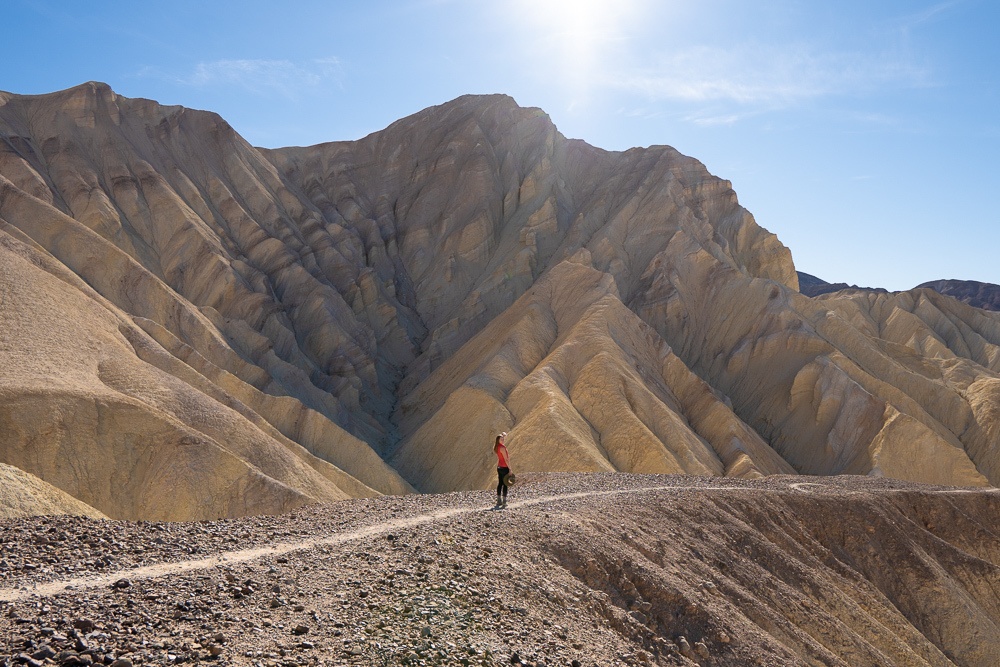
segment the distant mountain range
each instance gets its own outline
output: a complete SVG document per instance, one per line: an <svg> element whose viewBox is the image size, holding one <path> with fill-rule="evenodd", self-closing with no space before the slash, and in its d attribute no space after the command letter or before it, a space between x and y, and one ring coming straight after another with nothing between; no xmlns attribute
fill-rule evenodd
<svg viewBox="0 0 1000 667"><path fill-rule="evenodd" d="M924 282L913 289L929 288L975 307L993 311L1000 311L1000 285L964 280L950 280ZM799 279L799 289L801 293L812 297L844 290L854 290L887 293L887 290L881 288L861 287L844 283L829 283L815 276L800 271L796 273Z"/></svg>
<svg viewBox="0 0 1000 667"><path fill-rule="evenodd" d="M923 283L916 288L929 288L979 308L994 311L1000 311L1000 285L973 281L951 280L939 280Z"/></svg>

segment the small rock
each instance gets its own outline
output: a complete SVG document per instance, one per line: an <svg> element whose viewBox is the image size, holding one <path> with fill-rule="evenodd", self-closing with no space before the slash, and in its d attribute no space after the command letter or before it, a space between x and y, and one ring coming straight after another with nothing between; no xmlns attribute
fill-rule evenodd
<svg viewBox="0 0 1000 667"><path fill-rule="evenodd" d="M73 627L86 633L92 632L95 628L95 624L93 620L81 618L73 621ZM124 581L129 581L127 580L121 580Z"/></svg>
<svg viewBox="0 0 1000 667"><path fill-rule="evenodd" d="M307 634L310 630L308 626L302 624L298 624L292 629L292 633L296 635L300 635Z"/></svg>
<svg viewBox="0 0 1000 667"><path fill-rule="evenodd" d="M42 644L33 654L32 652L31 657L37 660L43 660L54 657L57 653L47 644Z"/></svg>
<svg viewBox="0 0 1000 667"><path fill-rule="evenodd" d="M703 642L699 641L694 643L694 650L697 655L703 658L708 658L710 654L707 645Z"/></svg>
<svg viewBox="0 0 1000 667"><path fill-rule="evenodd" d="M717 639L720 643L727 644L731 642L731 637L724 631L719 631L717 635Z"/></svg>
<svg viewBox="0 0 1000 667"><path fill-rule="evenodd" d="M133 667L133 664L131 660L127 658L119 658L110 663L110 667Z"/></svg>
<svg viewBox="0 0 1000 667"><path fill-rule="evenodd" d="M128 588L132 586L132 582L127 578L123 578L118 580L113 583L113 588L120 589L124 589Z"/></svg>
<svg viewBox="0 0 1000 667"><path fill-rule="evenodd" d="M223 654L224 650L223 648L217 644L213 644L208 647L209 652L212 657L217 657Z"/></svg>
<svg viewBox="0 0 1000 667"><path fill-rule="evenodd" d="M677 640L678 647L682 655L692 660L696 660L696 655L686 637L680 636Z"/></svg>

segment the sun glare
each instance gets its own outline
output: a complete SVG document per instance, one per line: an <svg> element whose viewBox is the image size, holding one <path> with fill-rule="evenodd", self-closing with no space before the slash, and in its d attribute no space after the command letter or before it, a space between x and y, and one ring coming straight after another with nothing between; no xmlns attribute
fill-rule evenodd
<svg viewBox="0 0 1000 667"><path fill-rule="evenodd" d="M584 101L592 88L604 79L610 63L622 49L632 29L639 23L647 0L515 0L518 7L518 22L522 28L528 28L531 48L539 49L549 74L555 77L554 83L566 89L573 99L571 103Z"/></svg>

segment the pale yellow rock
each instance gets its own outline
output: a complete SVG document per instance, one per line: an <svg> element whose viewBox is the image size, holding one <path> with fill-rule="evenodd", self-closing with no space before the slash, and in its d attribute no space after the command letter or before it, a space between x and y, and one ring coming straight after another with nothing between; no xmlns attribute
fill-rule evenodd
<svg viewBox="0 0 1000 667"><path fill-rule="evenodd" d="M400 425L423 423L393 458L404 471L417 460L435 471L424 475L426 490L447 490L451 486L436 483L450 466L479 468L477 453L490 447L497 428L510 431L509 445L514 469L552 471L578 470L721 475L728 469L745 477L794 471L771 450L631 312L620 303L613 279L578 262L564 262L414 390L404 404ZM469 488L478 480L472 470L463 473L460 488ZM513 415L514 429L504 427L504 414Z"/></svg>
<svg viewBox="0 0 1000 667"><path fill-rule="evenodd" d="M61 514L106 518L102 513L78 500L61 490L15 467L0 462L0 518L13 518Z"/></svg>
<svg viewBox="0 0 1000 667"><path fill-rule="evenodd" d="M948 448L928 429L912 418L896 413L890 417L872 443L870 464L861 467L866 473L936 484L944 483L965 486L988 486L988 481L974 466L961 447Z"/></svg>
<svg viewBox="0 0 1000 667"><path fill-rule="evenodd" d="M47 96L0 95L0 458L114 517L193 518L274 511L349 496L486 487L493 483L489 447L497 429L508 430L514 465L521 470L610 470L756 476L780 473L891 475L946 484L1000 484L1000 317L926 290L895 294L849 291L813 299L801 296L790 252L740 205L729 181L712 176L701 163L663 145L612 153L563 137L543 112L519 107L506 96L468 96L421 112L357 141L272 150L252 148L218 115L119 96L102 84L90 83Z"/></svg>
<svg viewBox="0 0 1000 667"><path fill-rule="evenodd" d="M282 511L311 502L376 493L325 461L314 458L276 432L253 413L239 414L242 406L205 381L205 394L197 388L203 378L181 363L176 376L144 363L136 354L142 335L107 302L96 298L73 280L60 265L9 235L0 235L1 314L5 329L0 364L5 370L0 395L0 446L4 461L47 481L107 515L117 518L189 519ZM185 372L192 374L192 383L182 381ZM406 489L402 482L394 490Z"/></svg>

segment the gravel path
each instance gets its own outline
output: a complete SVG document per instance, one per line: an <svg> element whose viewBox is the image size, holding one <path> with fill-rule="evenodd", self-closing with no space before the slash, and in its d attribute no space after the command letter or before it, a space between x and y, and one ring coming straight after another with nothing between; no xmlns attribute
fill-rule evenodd
<svg viewBox="0 0 1000 667"><path fill-rule="evenodd" d="M170 665L199 662L267 667L314 665L564 665L801 664L777 648L760 655L732 638L760 630L693 613L674 593L640 592L642 578L631 562L649 557L669 570L674 562L691 561L690 576L704 578L697 560L707 547L675 539L673 514L724 504L758 505L757 500L836 502L855 496L886 498L913 492L913 485L869 478L829 479L785 477L754 481L676 476L548 474L523 476L506 510L492 510L492 492L375 498L307 508L288 515L193 523L138 523L59 517L0 522L0 665ZM659 601L682 609L664 615L677 629L652 631ZM997 494L985 491L920 487L920 493ZM700 540L703 522L682 527ZM668 521L651 534L653 521ZM696 581L698 596L709 590Z"/></svg>

